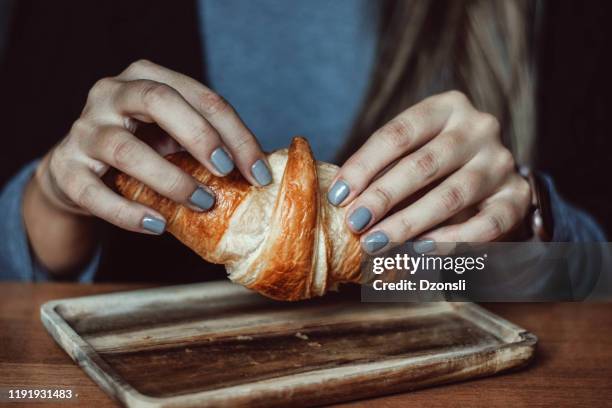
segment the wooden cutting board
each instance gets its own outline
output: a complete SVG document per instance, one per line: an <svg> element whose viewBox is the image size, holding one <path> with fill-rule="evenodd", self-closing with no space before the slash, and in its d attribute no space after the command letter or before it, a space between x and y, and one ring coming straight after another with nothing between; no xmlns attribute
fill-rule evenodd
<svg viewBox="0 0 612 408"><path fill-rule="evenodd" d="M269 300L227 281L142 290L51 301L41 307L41 318L49 333L82 369L109 394L129 407L230 406L294 406L322 404L401 391L488 375L524 365L532 358L537 340L534 335L470 303L360 303L358 297L336 294L320 299L297 303L283 303Z"/></svg>

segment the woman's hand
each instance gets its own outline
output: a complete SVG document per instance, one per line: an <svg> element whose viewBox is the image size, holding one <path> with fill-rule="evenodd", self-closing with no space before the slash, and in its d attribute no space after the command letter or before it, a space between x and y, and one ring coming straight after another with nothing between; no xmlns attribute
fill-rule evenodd
<svg viewBox="0 0 612 408"><path fill-rule="evenodd" d="M214 195L190 176L163 158L162 154L178 150L181 145L214 174L222 177L232 171L235 162L241 173L253 184L264 185L271 182L271 174L266 159L254 137L231 107L223 98L193 79L147 61L137 61L116 77L101 79L92 87L80 118L74 123L68 135L44 157L26 191L23 204L24 223L32 246L42 263L52 271L67 270L83 261L92 248L90 215L94 215L127 230L159 235L165 230L166 220L157 211L119 196L104 184L101 178L112 166L138 179L162 195L198 211L209 210L214 204ZM147 143L134 135L138 129L146 130L146 123L155 124L166 133L155 143Z"/></svg>
<svg viewBox="0 0 612 408"><path fill-rule="evenodd" d="M436 242L484 242L496 240L516 227L525 218L530 202L530 189L528 183L516 172L513 156L501 143L499 122L491 115L477 111L463 93L452 91L431 97L403 112L375 133L341 168L328 194L329 201L335 205L349 205L346 222L354 232L363 233L362 246L369 253L377 252L390 245L416 239L415 249L420 252L434 251ZM468 219L457 223L453 218L473 210Z"/></svg>
<svg viewBox="0 0 612 408"><path fill-rule="evenodd" d="M102 79L93 86L82 114L63 141L56 146L44 159L37 173L38 180L51 201L69 211L95 215L122 228L137 232L162 233L165 221L159 213L140 204L126 200L110 190L99 178L112 166L138 179L162 195L200 211L211 209L215 197L203 186L199 186L193 178L163 158L155 149L134 135L140 123L155 123L190 153L215 175L224 176L233 170L235 161L242 174L253 184L268 184L271 179L264 155L254 137L231 107L219 96L195 80L147 61L137 61L117 77Z"/></svg>

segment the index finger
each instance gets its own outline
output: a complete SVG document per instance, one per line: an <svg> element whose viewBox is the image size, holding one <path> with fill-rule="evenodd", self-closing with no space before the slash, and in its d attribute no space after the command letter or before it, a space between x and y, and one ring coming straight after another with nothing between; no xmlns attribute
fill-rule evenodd
<svg viewBox="0 0 612 408"><path fill-rule="evenodd" d="M128 80L147 79L165 83L178 91L197 112L201 115L214 127L225 144L241 172L252 184L266 185L273 181L265 155L262 151L255 137L247 127L230 104L217 94L196 80L188 76L171 70L148 61L138 61L132 65L118 77Z"/></svg>
<svg viewBox="0 0 612 408"><path fill-rule="evenodd" d="M373 134L342 166L330 188L327 197L330 203L337 206L348 204L367 187L377 175L399 158L417 149L443 130L452 112L452 106L440 100L441 96L435 96L426 99L401 113Z"/></svg>

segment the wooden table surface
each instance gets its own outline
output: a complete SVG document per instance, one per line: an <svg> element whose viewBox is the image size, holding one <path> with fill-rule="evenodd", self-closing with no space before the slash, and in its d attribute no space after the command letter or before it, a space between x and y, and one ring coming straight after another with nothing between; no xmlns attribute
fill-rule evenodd
<svg viewBox="0 0 612 408"><path fill-rule="evenodd" d="M537 335L539 343L535 361L531 366L520 371L478 380L343 404L342 407L393 407L414 406L435 407L458 406L472 407L485 406L576 406L595 407L612 406L612 303L593 303L517 304L489 304L485 307ZM40 322L39 306L48 300L139 288L152 285L100 284L90 285L68 284L36 284L0 283L0 391L5 392L9 388L32 389L49 388L72 389L81 403L99 408L117 405L72 361L47 333ZM45 406L38 401L35 406Z"/></svg>

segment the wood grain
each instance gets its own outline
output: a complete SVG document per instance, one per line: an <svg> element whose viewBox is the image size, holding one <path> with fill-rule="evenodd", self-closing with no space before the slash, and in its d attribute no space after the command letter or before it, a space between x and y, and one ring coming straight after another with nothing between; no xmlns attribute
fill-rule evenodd
<svg viewBox="0 0 612 408"><path fill-rule="evenodd" d="M609 406L612 399L612 304L559 303L555 304L488 304L487 308L531 331L536 332L540 338L536 360L529 369L519 372L423 390L342 404L343 407L402 407L407 405L429 407L464 406L480 407L499 406ZM0 283L0 388L16 387L31 388L68 387L78 394L77 401L88 406L111 407L116 405L48 336L40 322L38 312L40 305L48 300L133 289L150 285L122 285L34 284ZM44 403L34 403L29 406L51 406Z"/></svg>
<svg viewBox="0 0 612 408"><path fill-rule="evenodd" d="M235 284L225 281L142 290L132 292L58 300L46 303L41 308L41 318L48 331L69 355L107 392L129 407L176 406L307 406L360 398L485 376L526 365L533 357L536 340L535 336L471 303L361 303L359 293L349 291L313 301L290 303L273 301Z"/></svg>
<svg viewBox="0 0 612 408"><path fill-rule="evenodd" d="M341 328L329 326L280 335L239 336L231 338L211 340L210 344L196 343L192 346L178 346L144 351L113 353L102 353L102 357L124 378L142 393L157 397L164 397L231 386L325 368L372 361L410 352L413 356L426 354L442 348L451 347L459 342L466 347L474 346L483 341L496 342L491 336L474 326L470 332L466 332L464 322L457 318L448 317L443 329L437 332L435 338L420 334L435 325L440 325L440 319L425 319L419 327L411 323L386 325L364 324ZM168 383L168 376L174 380ZM348 341L352 337L357 341Z"/></svg>

